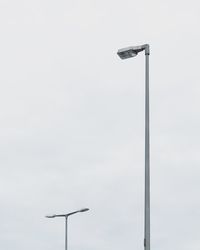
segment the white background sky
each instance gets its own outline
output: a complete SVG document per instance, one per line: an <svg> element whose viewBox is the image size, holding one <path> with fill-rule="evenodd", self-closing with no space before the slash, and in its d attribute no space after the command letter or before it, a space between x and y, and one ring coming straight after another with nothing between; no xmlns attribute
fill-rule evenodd
<svg viewBox="0 0 200 250"><path fill-rule="evenodd" d="M90 207L90 212L75 215L69 219L69 250L122 250L143 249L144 135L144 54L131 60L121 61L116 54L118 48L146 43L151 45L150 70L151 118L151 219L152 250L178 250L199 249L200 202L199 197L200 182L199 135L200 120L199 116L200 94L199 46L200 42L200 5L198 0L138 1L54 0L0 0L0 136L0 198L1 202L0 211L1 218L0 229L0 249L5 250L64 250L64 223L62 219L48 220L44 218L45 214L68 212L84 207Z"/></svg>

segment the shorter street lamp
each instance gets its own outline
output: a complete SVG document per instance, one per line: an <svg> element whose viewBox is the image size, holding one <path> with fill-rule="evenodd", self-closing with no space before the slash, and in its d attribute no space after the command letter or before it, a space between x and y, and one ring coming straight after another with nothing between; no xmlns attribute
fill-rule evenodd
<svg viewBox="0 0 200 250"><path fill-rule="evenodd" d="M67 245L68 241L67 232L68 232L67 227L68 229L68 217L71 215L81 212L85 212L89 210L89 208L84 208L79 210L66 214L57 214L44 216L47 218L63 217L65 218L65 250L67 250L68 244Z"/></svg>

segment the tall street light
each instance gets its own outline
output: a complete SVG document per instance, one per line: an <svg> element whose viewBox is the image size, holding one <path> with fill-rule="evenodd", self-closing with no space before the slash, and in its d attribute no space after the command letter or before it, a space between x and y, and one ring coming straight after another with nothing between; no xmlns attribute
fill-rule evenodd
<svg viewBox="0 0 200 250"><path fill-rule="evenodd" d="M145 220L144 239L144 249L146 250L150 250L150 141L149 136L150 138L149 129L149 59L150 51L148 43L143 45L139 46L134 46L121 49L119 49L117 53L121 59L127 59L133 57L134 57L140 52L145 51Z"/></svg>
<svg viewBox="0 0 200 250"><path fill-rule="evenodd" d="M79 210L66 214L57 214L44 216L47 218L63 217L65 218L65 250L67 250L68 246L68 236L67 238L68 234L67 236L68 229L67 231L68 227L68 217L77 213L81 212L85 212L89 210L89 208L84 208Z"/></svg>

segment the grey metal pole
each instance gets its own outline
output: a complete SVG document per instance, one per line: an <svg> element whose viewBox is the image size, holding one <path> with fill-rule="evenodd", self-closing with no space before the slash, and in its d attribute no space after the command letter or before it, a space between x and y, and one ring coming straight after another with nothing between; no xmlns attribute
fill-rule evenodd
<svg viewBox="0 0 200 250"><path fill-rule="evenodd" d="M68 248L68 216L65 216L65 250L69 249Z"/></svg>
<svg viewBox="0 0 200 250"><path fill-rule="evenodd" d="M146 250L150 250L150 142L149 123L149 49L145 50L145 230L144 245L144 249Z"/></svg>

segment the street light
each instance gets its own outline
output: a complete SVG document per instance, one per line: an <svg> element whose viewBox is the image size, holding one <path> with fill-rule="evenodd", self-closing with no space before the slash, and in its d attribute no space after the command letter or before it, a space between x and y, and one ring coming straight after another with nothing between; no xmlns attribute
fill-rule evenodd
<svg viewBox="0 0 200 250"><path fill-rule="evenodd" d="M67 231L68 225L68 217L74 214L81 212L85 212L89 210L89 208L84 208L79 210L66 214L57 214L44 216L47 218L63 217L65 218L65 250L67 250L68 244L67 245L68 241L67 233L68 229Z"/></svg>
<svg viewBox="0 0 200 250"><path fill-rule="evenodd" d="M150 138L149 127L149 58L150 52L148 43L143 45L139 46L133 46L121 49L119 49L117 53L121 59L127 59L136 56L139 52L144 51L145 51L145 217L144 242L144 249L146 250L150 250L150 143L149 136Z"/></svg>

